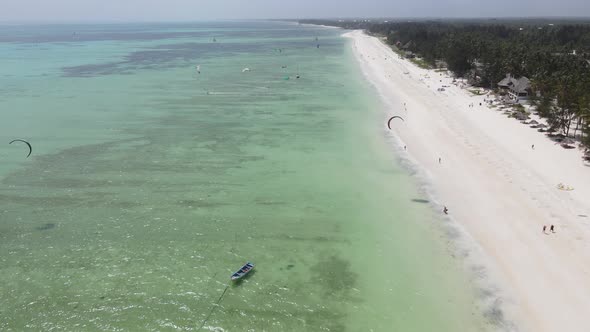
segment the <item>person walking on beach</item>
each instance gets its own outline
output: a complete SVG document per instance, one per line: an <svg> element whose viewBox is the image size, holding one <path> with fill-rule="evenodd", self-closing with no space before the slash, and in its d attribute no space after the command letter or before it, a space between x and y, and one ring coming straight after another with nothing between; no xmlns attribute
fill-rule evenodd
<svg viewBox="0 0 590 332"><path fill-rule="evenodd" d="M406 151L407 147L408 146L404 146L404 150Z"/></svg>
<svg viewBox="0 0 590 332"><path fill-rule="evenodd" d="M535 145L533 143L531 147L532 149L533 151L535 149Z"/></svg>
<svg viewBox="0 0 590 332"><path fill-rule="evenodd" d="M546 235L546 230L547 226L545 225L543 225L543 233L545 233Z"/></svg>
<svg viewBox="0 0 590 332"><path fill-rule="evenodd" d="M445 206L444 205L443 212L443 213L448 214L448 208Z"/></svg>
<svg viewBox="0 0 590 332"><path fill-rule="evenodd" d="M554 226L555 225L551 225L550 227L550 231L553 233L555 233Z"/></svg>
<svg viewBox="0 0 590 332"><path fill-rule="evenodd" d="M439 160L439 164L441 164L441 158L439 156L438 162Z"/></svg>

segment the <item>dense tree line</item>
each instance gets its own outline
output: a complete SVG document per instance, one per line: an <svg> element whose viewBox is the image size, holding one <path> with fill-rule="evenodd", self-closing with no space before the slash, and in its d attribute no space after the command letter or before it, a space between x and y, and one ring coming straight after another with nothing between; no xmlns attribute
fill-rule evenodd
<svg viewBox="0 0 590 332"><path fill-rule="evenodd" d="M543 20L471 21L440 21L398 22L358 20L356 21L312 21L306 22L338 26L349 29L363 29L370 33L384 37L390 45L402 45L404 50L410 51L419 56L427 63L434 66L437 59L446 62L448 68L455 76L473 78L472 83L487 88L492 88L509 73L516 77L525 76L530 78L534 97L533 101L537 106L539 113L547 118L551 128L569 135L580 130L587 146L590 146L590 26L589 22L552 22Z"/></svg>

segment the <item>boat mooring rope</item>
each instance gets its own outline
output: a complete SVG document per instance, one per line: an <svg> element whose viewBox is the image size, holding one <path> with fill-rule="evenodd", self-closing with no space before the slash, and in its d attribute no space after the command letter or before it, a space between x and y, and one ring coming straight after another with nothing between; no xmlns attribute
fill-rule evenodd
<svg viewBox="0 0 590 332"><path fill-rule="evenodd" d="M226 292L230 286L231 285L227 285L220 297L219 297L217 301L212 307L208 315L202 323L197 332L201 330L209 319L213 313L216 307L218 306Z"/></svg>

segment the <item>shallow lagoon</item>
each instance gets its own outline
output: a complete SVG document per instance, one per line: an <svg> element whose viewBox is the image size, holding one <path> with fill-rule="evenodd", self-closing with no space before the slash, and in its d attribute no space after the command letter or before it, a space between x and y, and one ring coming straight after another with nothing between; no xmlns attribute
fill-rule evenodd
<svg viewBox="0 0 590 332"><path fill-rule="evenodd" d="M0 32L2 86L0 90L0 140L23 138L33 143L33 155L27 160L24 146L0 145L0 329L5 330L192 330L233 331L474 331L485 326L460 262L452 260L446 238L408 172L400 166L383 132L383 115L375 95L362 78L341 31L279 22L219 22L165 25L12 26ZM229 283L229 275L247 261L256 263L255 272L219 298Z"/></svg>

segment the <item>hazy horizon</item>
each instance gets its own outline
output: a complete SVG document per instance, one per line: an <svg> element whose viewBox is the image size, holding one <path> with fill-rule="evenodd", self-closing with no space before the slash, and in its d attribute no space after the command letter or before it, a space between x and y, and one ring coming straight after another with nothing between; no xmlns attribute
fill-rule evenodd
<svg viewBox="0 0 590 332"><path fill-rule="evenodd" d="M159 22L256 19L300 19L323 18L510 18L590 18L590 4L582 0L567 0L558 2L553 0L527 0L516 3L509 0L499 0L492 3L474 3L468 0L419 0L406 3L401 1L369 0L363 2L327 0L321 3L309 0L275 2L268 0L254 0L246 5L237 0L224 0L213 3L201 4L188 0L170 0L165 3L156 1L129 0L124 3L119 3L113 0L87 0L82 3L72 0L57 0L50 2L38 0L24 0L17 3L6 3L0 14L0 22L5 23L37 22L42 23L121 22Z"/></svg>

